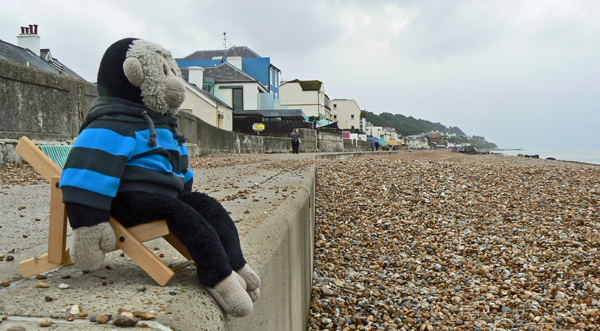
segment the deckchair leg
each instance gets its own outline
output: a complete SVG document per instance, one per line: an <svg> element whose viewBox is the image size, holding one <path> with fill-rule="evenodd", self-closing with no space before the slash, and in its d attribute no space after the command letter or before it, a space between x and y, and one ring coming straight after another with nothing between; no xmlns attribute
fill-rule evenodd
<svg viewBox="0 0 600 331"><path fill-rule="evenodd" d="M51 180L51 200L49 226L48 253L38 258L36 257L20 262L20 267L23 277L28 277L43 272L55 269L64 266L72 264L70 257L69 251L66 247L67 217L64 204L62 202L62 191L57 187L60 177L55 175Z"/></svg>
<svg viewBox="0 0 600 331"><path fill-rule="evenodd" d="M69 253L69 250L65 250L63 257L63 263L59 264L52 263L48 261L48 254L44 254L38 258L36 257L22 261L19 265L21 270L22 277L27 277L32 276L36 274L48 271L65 266L72 264Z"/></svg>
<svg viewBox="0 0 600 331"><path fill-rule="evenodd" d="M62 201L62 190L58 186L60 176L53 176L51 182L51 198L50 211L49 228L48 251L48 262L62 265L66 249L67 219L66 209L64 204Z"/></svg>
<svg viewBox="0 0 600 331"><path fill-rule="evenodd" d="M114 230L117 240L117 249L121 249L126 254L133 260L155 280L160 286L165 286L173 276L174 272L157 257L139 240L135 237L121 224L113 218L111 217L110 223Z"/></svg>

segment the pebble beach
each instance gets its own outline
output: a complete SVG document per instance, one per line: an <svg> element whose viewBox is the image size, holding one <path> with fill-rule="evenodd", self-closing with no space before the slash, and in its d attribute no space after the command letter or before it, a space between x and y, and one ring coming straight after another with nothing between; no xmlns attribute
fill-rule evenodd
<svg viewBox="0 0 600 331"><path fill-rule="evenodd" d="M600 166L495 155L466 155L444 151L402 152L394 156L366 157L330 162L318 167L315 266L309 322L309 330L593 330L600 330L600 265L599 258Z"/></svg>

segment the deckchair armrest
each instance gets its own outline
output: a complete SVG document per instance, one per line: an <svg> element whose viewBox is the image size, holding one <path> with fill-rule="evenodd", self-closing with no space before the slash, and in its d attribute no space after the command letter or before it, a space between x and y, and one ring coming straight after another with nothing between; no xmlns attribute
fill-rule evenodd
<svg viewBox="0 0 600 331"><path fill-rule="evenodd" d="M16 148L17 153L31 165L35 169L49 182L51 182L53 176L60 176L62 169L45 154L27 137L22 137L19 142Z"/></svg>

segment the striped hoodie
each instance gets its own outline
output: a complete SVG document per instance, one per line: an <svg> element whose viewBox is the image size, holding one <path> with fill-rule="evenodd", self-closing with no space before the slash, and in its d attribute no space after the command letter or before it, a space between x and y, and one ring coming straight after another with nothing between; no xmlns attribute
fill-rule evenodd
<svg viewBox="0 0 600 331"><path fill-rule="evenodd" d="M193 173L188 168L188 153L184 144L185 138L177 133L177 119L170 115L162 115L153 111L141 104L114 97L100 97L95 100L67 159L60 181L60 187L63 192L63 203L73 203L106 211L110 210L112 200L120 191L137 191L157 193L176 198L181 191L191 191Z"/></svg>

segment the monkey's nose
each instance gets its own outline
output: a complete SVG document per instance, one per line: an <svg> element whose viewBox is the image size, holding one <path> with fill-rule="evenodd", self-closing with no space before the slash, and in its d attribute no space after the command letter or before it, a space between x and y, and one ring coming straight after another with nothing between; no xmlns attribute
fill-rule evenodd
<svg viewBox="0 0 600 331"><path fill-rule="evenodd" d="M180 106L183 102L185 97L185 88L180 78L173 76L166 78L165 84L166 86L165 100L168 105L172 108L176 108Z"/></svg>

